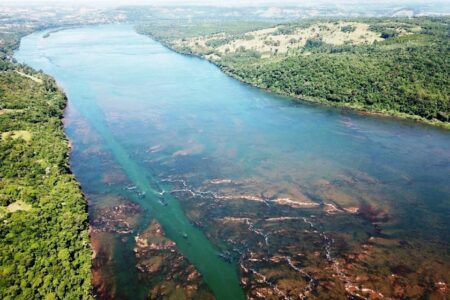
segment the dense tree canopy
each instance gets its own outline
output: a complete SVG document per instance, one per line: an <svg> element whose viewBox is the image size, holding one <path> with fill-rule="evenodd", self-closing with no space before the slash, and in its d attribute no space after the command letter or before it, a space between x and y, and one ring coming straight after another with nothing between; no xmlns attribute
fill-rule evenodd
<svg viewBox="0 0 450 300"><path fill-rule="evenodd" d="M450 46L449 41L450 17L422 18L403 19L387 18L338 20L334 19L311 19L297 23L281 24L266 42L280 35L295 33L295 29L313 27L325 27L321 24L337 25L340 21L366 24L372 34L378 34L381 39L370 43L357 43L327 44L318 31L314 36L305 39L305 45L282 54L275 50L269 57L253 49L240 47L238 51L222 53L216 48L243 36L225 30L227 26L220 25L225 35L221 40L208 40L208 34L213 31L202 33L202 27L191 25L189 31L191 37L195 33L206 38L206 48L182 45L174 39L183 36L184 27L171 28L169 36L164 28L139 26L139 31L152 36L180 52L203 56L219 65L227 73L243 81L268 90L306 100L373 111L406 116L449 127L450 115ZM353 25L345 25L338 30L346 34L354 33L356 29Z"/></svg>
<svg viewBox="0 0 450 300"><path fill-rule="evenodd" d="M242 80L273 91L302 98L307 97L334 102L353 104L373 110L399 112L422 117L429 120L435 119L446 122L450 121L450 81L449 77L450 63L450 48L448 32L449 28L448 19L443 20L437 19L429 20L416 20L422 28L420 32L397 37L393 35L388 37L388 31L393 29L379 26L379 31L386 34L387 40L370 45L350 45L336 46L328 45L318 40L308 40L303 51L288 56L282 59L269 59L263 62L229 56L219 62L222 68Z"/></svg>
<svg viewBox="0 0 450 300"><path fill-rule="evenodd" d="M62 117L66 102L66 98L58 89L53 79L43 74L10 62L7 57L10 53L10 49L4 49L0 63L0 142L0 299L91 299L91 284L90 280L91 254L89 243L86 204L79 187L68 167L68 143L63 132Z"/></svg>

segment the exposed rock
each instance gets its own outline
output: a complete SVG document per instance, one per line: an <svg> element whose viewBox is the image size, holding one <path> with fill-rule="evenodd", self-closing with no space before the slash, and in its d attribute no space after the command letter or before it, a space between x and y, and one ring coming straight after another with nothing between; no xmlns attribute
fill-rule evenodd
<svg viewBox="0 0 450 300"><path fill-rule="evenodd" d="M120 200L119 199L120 203L114 206L110 207L94 207L93 212L96 216L91 221L92 231L96 231L111 232L122 234L127 234L132 232L138 216L142 211L141 207L137 204L127 201Z"/></svg>
<svg viewBox="0 0 450 300"><path fill-rule="evenodd" d="M149 285L153 287L149 293L149 299L160 299L164 296L170 298L176 295L180 299L191 299L199 298L198 293L201 293L201 298L209 299L213 298L211 293L203 281L201 275L195 268L176 248L176 243L166 237L162 227L157 221L153 221L146 230L135 237L136 244L134 251L137 259L137 263L136 267L150 283Z"/></svg>

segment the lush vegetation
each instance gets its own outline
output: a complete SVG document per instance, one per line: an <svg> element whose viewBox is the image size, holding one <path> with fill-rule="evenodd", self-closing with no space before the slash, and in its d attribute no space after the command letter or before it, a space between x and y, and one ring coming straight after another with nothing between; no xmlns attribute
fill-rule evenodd
<svg viewBox="0 0 450 300"><path fill-rule="evenodd" d="M15 31L4 32L0 31L0 71L3 71L14 68L14 64L11 63L11 59L13 52L19 43L21 36L22 36L29 32L26 30L19 30Z"/></svg>
<svg viewBox="0 0 450 300"><path fill-rule="evenodd" d="M69 171L68 162L69 147L63 131L62 118L66 100L53 79L43 74L13 63L8 60L18 40L18 36L10 36L7 46L1 49L0 69L0 263L0 299L91 299L91 253L88 234L88 219L85 200L76 181Z"/></svg>
<svg viewBox="0 0 450 300"><path fill-rule="evenodd" d="M260 29L270 26L271 23L267 22L255 22L237 21L231 22L227 21L215 22L185 23L181 22L177 25L176 21L166 22L160 20L156 20L152 23L141 24L136 27L139 32L148 32L154 28L156 30L151 32L159 39L166 39L168 40L178 38L189 38L204 35L208 35L226 32L234 37L249 31Z"/></svg>
<svg viewBox="0 0 450 300"><path fill-rule="evenodd" d="M450 64L450 18L428 18L396 19L392 18L345 20L368 24L370 31L378 34L383 40L372 43L359 43L327 44L319 34L307 39L303 46L283 54L275 52L269 57L264 57L254 49L243 49L225 54L217 51L215 42L206 43L207 49L202 52L194 48L180 48L162 28L145 29L141 26L140 31L153 36L179 51L204 56L209 59L209 54L214 54L213 61L229 74L243 81L268 90L306 100L416 118L429 122L449 127L450 115L450 80L449 76ZM272 35L293 34L296 28L305 28L318 23L337 24L337 20L318 19L283 25ZM355 27L348 25L341 28L342 33L354 33ZM233 40L234 35L227 32L226 39ZM217 45L223 45L224 41L216 41ZM177 29L182 32L182 28Z"/></svg>

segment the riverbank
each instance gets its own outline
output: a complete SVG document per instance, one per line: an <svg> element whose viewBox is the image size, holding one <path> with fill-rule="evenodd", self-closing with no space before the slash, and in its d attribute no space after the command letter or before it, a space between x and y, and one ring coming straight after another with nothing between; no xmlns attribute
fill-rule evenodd
<svg viewBox="0 0 450 300"><path fill-rule="evenodd" d="M446 19L421 19L411 20L377 18L379 19L356 19L351 22L345 22L337 20L313 20L304 23L279 25L265 29L256 29L236 34L227 31L227 26L217 25L218 31L214 34L203 32L201 24L174 28L137 26L136 30L140 33L151 37L177 53L196 56L209 61L217 66L228 75L242 82L267 91L299 101L350 110L363 114L391 117L410 120L450 130L448 111L448 95L445 76L446 62L440 60L444 46L437 46L443 38ZM378 35L384 37L377 40L361 40L361 36ZM424 29L431 24L437 27L430 33ZM356 28L365 28L364 35L358 36ZM316 40L312 37L306 38L311 35L311 31L316 32ZM343 45L336 42L341 39L347 39ZM342 33L352 29L356 32ZM436 73L431 72L437 68Z"/></svg>
<svg viewBox="0 0 450 300"><path fill-rule="evenodd" d="M87 203L78 183L70 170L69 162L70 146L64 131L63 118L67 102L67 98L51 76L36 71L29 67L17 64L8 59L12 54L9 49L17 49L19 44L18 40L14 44L6 45L1 63L5 68L0 74L0 92L1 96L0 130L2 138L0 140L0 233L0 256L2 260L0 271L0 298L5 299L27 298L64 299L92 299L91 274L91 247L90 249ZM21 37L29 32L17 33Z"/></svg>
<svg viewBox="0 0 450 300"><path fill-rule="evenodd" d="M429 120L419 116L404 113L392 110L377 110L360 104L348 103L332 102L325 99L295 95L284 92L280 90L268 89L250 82L223 68L223 66L217 64L213 61L210 61L219 67L224 73L231 77L244 83L258 88L270 93L272 93L290 98L295 101L299 101L329 107L340 108L338 109L349 110L364 115L369 115L383 117L395 118L403 120L409 120L450 130L450 122L443 122L435 119L433 120ZM176 52L178 50L172 49Z"/></svg>
<svg viewBox="0 0 450 300"><path fill-rule="evenodd" d="M227 67L212 59L210 59L205 56L187 52L175 47L161 39L159 39L155 36L148 36L157 41L169 49L180 54L191 56L206 60L217 66L222 71L229 76L241 82L263 90L267 92L287 97L295 101L304 102L312 104L349 110L365 115L395 118L405 120L409 120L425 124L442 128L450 131L450 122L444 122L436 119L430 120L424 118L416 115L412 115L392 110L379 110L360 104L336 102L332 102L322 98L317 98L290 94L282 91L283 90L270 89L254 83L241 77L229 70L227 70Z"/></svg>

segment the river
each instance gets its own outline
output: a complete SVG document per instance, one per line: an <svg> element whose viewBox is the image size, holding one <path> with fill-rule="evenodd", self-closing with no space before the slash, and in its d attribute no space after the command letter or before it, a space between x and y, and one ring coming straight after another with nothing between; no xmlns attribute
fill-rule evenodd
<svg viewBox="0 0 450 300"><path fill-rule="evenodd" d="M142 299L150 295L172 294L181 297L210 297L212 293L218 299L243 299L245 294L270 293L277 297L313 293L334 296L357 293L356 283L368 286L367 290L389 294L392 286L387 277L392 273L413 283L422 282L423 292L434 293L438 282L448 285L450 217L450 135L448 131L408 121L364 115L332 108L303 104L256 89L228 77L207 61L174 53L147 37L137 34L130 25L107 25L73 28L52 33L36 32L24 38L15 56L17 60L54 76L67 94L69 102L65 117L65 128L72 145L71 167L88 199L92 241L95 254L93 273L94 286L99 298ZM365 253L369 255L369 268L361 262L368 258L352 259L353 269L369 277L360 281L342 263ZM194 288L188 287L193 275L183 273L186 266L199 271ZM321 288L322 277L337 284L335 288ZM163 236L148 227L162 225ZM139 236L152 236L139 247ZM154 262L154 257L163 257L162 262ZM175 261L183 263L177 268Z"/></svg>

